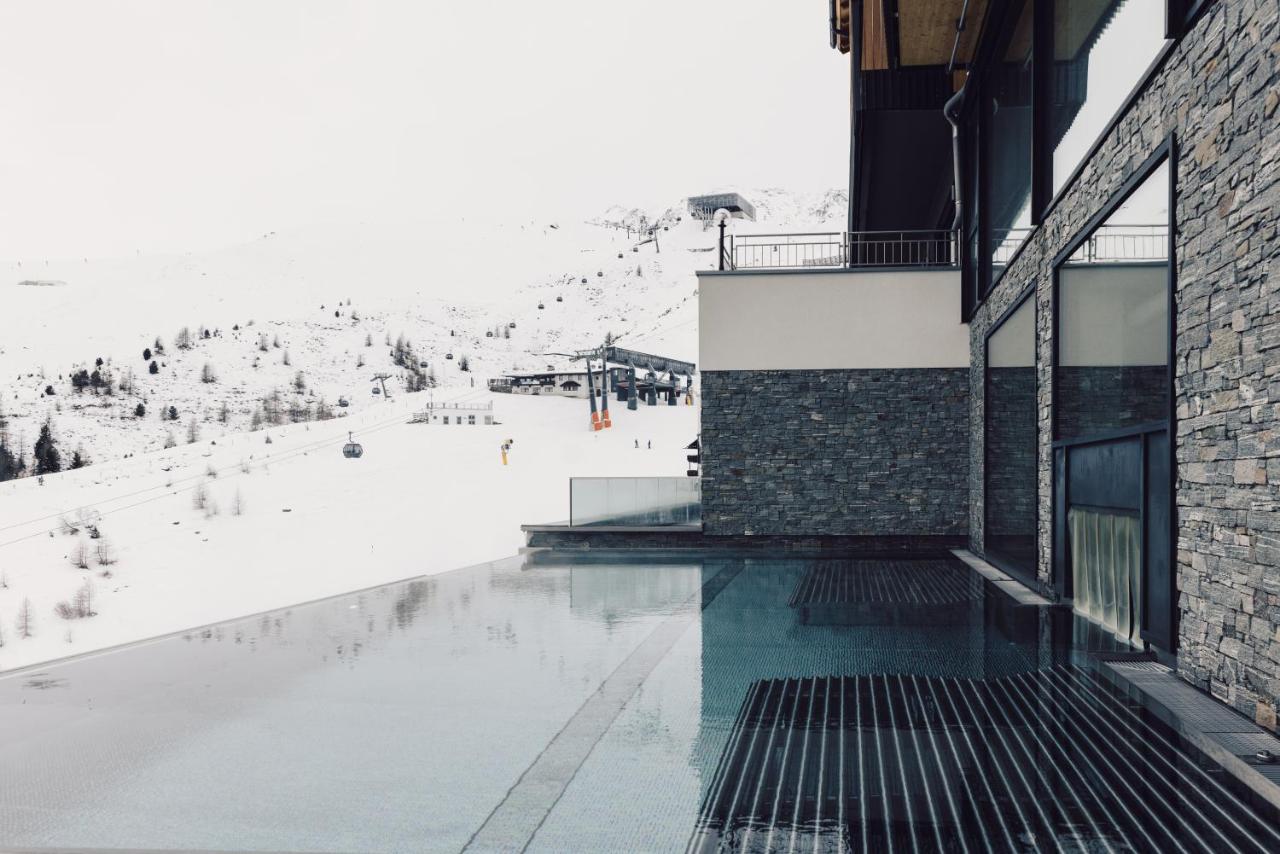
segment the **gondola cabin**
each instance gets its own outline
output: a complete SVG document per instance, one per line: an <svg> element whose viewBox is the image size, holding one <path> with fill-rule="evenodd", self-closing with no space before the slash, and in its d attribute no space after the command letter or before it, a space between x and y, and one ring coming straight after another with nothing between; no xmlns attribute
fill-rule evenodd
<svg viewBox="0 0 1280 854"><path fill-rule="evenodd" d="M356 459L361 457L363 453L363 447L358 443L354 442L351 432L348 436L349 441L343 446L343 454L345 458L352 459Z"/></svg>

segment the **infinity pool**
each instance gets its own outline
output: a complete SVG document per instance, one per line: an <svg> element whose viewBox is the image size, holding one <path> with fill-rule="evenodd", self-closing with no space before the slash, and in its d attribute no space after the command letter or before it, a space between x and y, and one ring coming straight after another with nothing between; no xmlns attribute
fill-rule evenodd
<svg viewBox="0 0 1280 854"><path fill-rule="evenodd" d="M954 560L837 560L645 557L608 560L554 555L510 560L379 588L0 678L0 848L338 852L495 851L999 851L1278 850L1277 816L1237 790L1228 777L1106 686L1058 611L1015 605Z"/></svg>

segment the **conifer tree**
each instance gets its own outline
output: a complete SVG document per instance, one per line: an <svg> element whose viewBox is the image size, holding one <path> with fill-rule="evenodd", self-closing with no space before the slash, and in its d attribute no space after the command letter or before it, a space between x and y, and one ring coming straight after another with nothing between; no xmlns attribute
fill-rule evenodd
<svg viewBox="0 0 1280 854"><path fill-rule="evenodd" d="M37 475L61 472L61 460L52 431L51 420L47 420L41 427L40 434L34 448L34 470Z"/></svg>

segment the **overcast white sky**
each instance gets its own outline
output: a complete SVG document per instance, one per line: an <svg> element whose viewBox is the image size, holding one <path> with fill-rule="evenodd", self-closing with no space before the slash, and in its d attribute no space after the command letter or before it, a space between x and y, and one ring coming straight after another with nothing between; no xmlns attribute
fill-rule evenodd
<svg viewBox="0 0 1280 854"><path fill-rule="evenodd" d="M847 60L827 47L827 3L766 0L561 0L482 2L456 0L0 0L0 257L96 256L212 248L311 222L424 215L448 208L593 212L613 203L659 205L721 183L814 189L844 185L847 150Z"/></svg>

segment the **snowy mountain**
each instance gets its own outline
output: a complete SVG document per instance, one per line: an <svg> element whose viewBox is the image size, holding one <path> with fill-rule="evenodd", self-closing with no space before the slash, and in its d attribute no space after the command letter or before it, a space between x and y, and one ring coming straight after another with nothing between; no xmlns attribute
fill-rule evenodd
<svg viewBox="0 0 1280 854"><path fill-rule="evenodd" d="M263 401L276 395L291 421L362 409L377 402L372 393L374 373L390 373L393 391L407 387L406 370L393 361L392 344L403 335L441 388L482 388L489 377L564 361L557 354L593 346L611 331L624 346L696 361L696 270L714 265L715 231L688 217L684 199L662 211L613 206L591 218L502 223L439 220L417 223L332 225L264 235L249 243L202 255L49 261L28 259L0 262L0 286L11 319L0 338L0 402L11 444L28 456L41 426L51 416L65 456L78 448L93 462L154 450L197 434L205 440L250 428L263 417ZM840 228L844 193L797 194L771 188L747 192L760 214L757 222L734 221L739 233ZM76 391L72 377L96 369L101 380ZM175 336L187 328L192 346L176 347Z"/></svg>
<svg viewBox="0 0 1280 854"><path fill-rule="evenodd" d="M611 430L591 432L586 401L489 393L486 379L507 371L563 363L562 353L599 344L608 331L633 348L696 360L696 270L714 265L715 232L688 218L681 202L662 212L613 207L590 220L424 229L362 225L275 234L202 257L7 264L5 329L0 339L0 398L7 445L30 464L37 435L49 418L65 466L78 448L89 466L0 482L0 671L169 633L357 589L509 556L522 545L521 522L560 522L569 514L569 477L685 476L685 447L698 433L697 405L616 408ZM829 215L843 205L839 194L799 197L779 191L756 191L760 222L733 222L738 232L838 228ZM493 425L410 423L428 402L492 407ZM365 450L357 460L342 454L350 431ZM388 373L390 397L371 393L377 373ZM430 376L437 382L431 390L405 391Z"/></svg>

